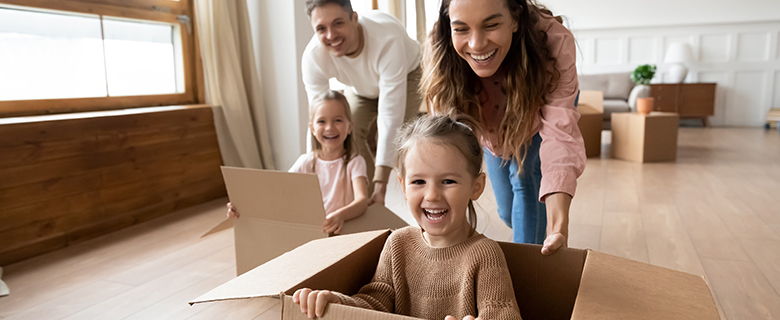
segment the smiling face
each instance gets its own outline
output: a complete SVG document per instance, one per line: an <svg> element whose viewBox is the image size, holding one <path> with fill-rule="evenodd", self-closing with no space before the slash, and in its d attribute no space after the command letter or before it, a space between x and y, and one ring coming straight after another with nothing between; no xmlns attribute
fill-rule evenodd
<svg viewBox="0 0 780 320"><path fill-rule="evenodd" d="M484 189L485 181L484 172L475 178L468 171L466 159L455 146L424 141L418 141L409 150L405 159L405 171L404 176L400 178L408 206L417 222L424 231L424 236L430 245L436 247L447 247L464 241L468 238L471 227L466 217L469 200L477 200Z"/></svg>
<svg viewBox="0 0 780 320"><path fill-rule="evenodd" d="M316 8L311 12L311 24L319 40L325 48L338 57L357 52L359 48L359 25L356 12L346 12L339 4L330 3Z"/></svg>
<svg viewBox="0 0 780 320"><path fill-rule="evenodd" d="M332 153L337 158L341 156L345 150L344 146L344 142L352 129L352 125L346 113L346 108L339 100L323 100L317 107L312 116L312 120L310 124L311 133L322 146L323 151L327 154ZM334 159L324 159L328 161Z"/></svg>
<svg viewBox="0 0 780 320"><path fill-rule="evenodd" d="M462 59L467 61L475 73L480 77L489 77L496 73L511 47L513 33L517 31L518 24L511 16L510 12L504 0L454 0L450 2L449 12L453 46Z"/></svg>

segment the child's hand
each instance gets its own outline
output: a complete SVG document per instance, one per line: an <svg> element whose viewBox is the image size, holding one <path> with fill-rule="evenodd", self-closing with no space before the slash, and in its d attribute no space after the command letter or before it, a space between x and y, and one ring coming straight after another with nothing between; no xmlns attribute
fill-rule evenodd
<svg viewBox="0 0 780 320"><path fill-rule="evenodd" d="M470 315L463 317L463 320L483 320L480 318L476 318ZM457 320L456 318L450 315L449 315L445 317L445 320Z"/></svg>
<svg viewBox="0 0 780 320"><path fill-rule="evenodd" d="M327 234L333 233L334 234L339 234L344 224L344 219L341 217L340 210L337 210L327 215L325 220L323 223L323 232Z"/></svg>
<svg viewBox="0 0 780 320"><path fill-rule="evenodd" d="M307 314L310 319L314 319L316 317L321 317L328 303L336 303L340 304L340 299L329 291L327 290L312 290L308 288L304 288L296 291L292 297L295 304L300 304L302 313Z"/></svg>
<svg viewBox="0 0 780 320"><path fill-rule="evenodd" d="M227 204L228 211L227 212L227 217L230 218L234 218L232 217L239 218L239 214L235 207L229 202Z"/></svg>

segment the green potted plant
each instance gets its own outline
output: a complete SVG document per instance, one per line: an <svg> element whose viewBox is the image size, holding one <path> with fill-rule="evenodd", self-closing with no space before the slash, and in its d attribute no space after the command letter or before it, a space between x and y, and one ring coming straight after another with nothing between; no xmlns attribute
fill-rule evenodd
<svg viewBox="0 0 780 320"><path fill-rule="evenodd" d="M651 80L654 76L657 69L655 65L646 64L638 66L630 75L632 81L637 85L649 85Z"/></svg>
<svg viewBox="0 0 780 320"><path fill-rule="evenodd" d="M654 76L657 69L655 65L647 64L638 66L631 74L630 78L636 85L629 97L629 104L631 108L637 110L638 113L647 114L652 111L653 105L653 99L650 95L650 88L649 86L650 82Z"/></svg>

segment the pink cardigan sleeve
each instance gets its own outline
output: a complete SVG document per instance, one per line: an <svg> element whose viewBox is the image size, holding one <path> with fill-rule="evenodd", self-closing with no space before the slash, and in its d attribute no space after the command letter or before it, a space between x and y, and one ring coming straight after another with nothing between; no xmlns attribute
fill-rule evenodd
<svg viewBox="0 0 780 320"><path fill-rule="evenodd" d="M563 192L574 196L577 184L577 179L583 172L586 162L584 143L577 122L580 116L574 105L578 92L578 83L576 67L576 51L574 38L571 32L562 25L550 17L545 17L539 21L544 24L542 28L547 30L548 42L551 52L557 58L555 67L560 71L560 77L555 91L550 93L546 97L547 103L541 107L537 124L542 141L540 148L540 156L542 177L538 200L544 202L546 196L552 193Z"/></svg>

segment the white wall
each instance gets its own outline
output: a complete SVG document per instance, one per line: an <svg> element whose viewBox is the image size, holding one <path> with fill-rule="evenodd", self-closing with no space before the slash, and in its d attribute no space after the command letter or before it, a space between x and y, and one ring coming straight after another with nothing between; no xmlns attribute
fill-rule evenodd
<svg viewBox="0 0 780 320"><path fill-rule="evenodd" d="M718 84L716 99L715 115L709 119L715 126L759 126L764 124L766 112L770 108L780 108L780 21L780 0L747 0L739 2L728 2L721 0L672 0L640 1L594 0L589 1L571 0L543 1L557 14L565 15L569 28L574 32L579 49L578 56L578 72L586 74L631 71L641 64L655 64L659 67L654 83L664 82L669 65L663 62L666 49L671 42L685 42L690 44L693 51L694 61L688 64L690 70L685 82L714 82Z"/></svg>
<svg viewBox="0 0 780 320"><path fill-rule="evenodd" d="M301 76L301 57L306 45L313 34L305 8L305 1L283 1L247 0L255 47L255 52L263 89L263 99L266 112L274 161L277 170L287 170L305 149L305 131L308 115L308 104Z"/></svg>
<svg viewBox="0 0 780 320"><path fill-rule="evenodd" d="M776 20L780 19L780 0L744 0L740 1L726 0L540 0L539 2L549 7L557 15L564 15L570 23L570 28L574 30L631 27L664 26L699 24L713 24L747 22L759 22Z"/></svg>

